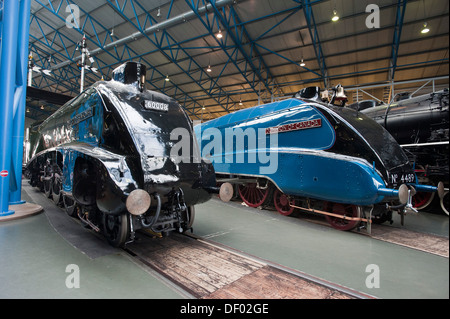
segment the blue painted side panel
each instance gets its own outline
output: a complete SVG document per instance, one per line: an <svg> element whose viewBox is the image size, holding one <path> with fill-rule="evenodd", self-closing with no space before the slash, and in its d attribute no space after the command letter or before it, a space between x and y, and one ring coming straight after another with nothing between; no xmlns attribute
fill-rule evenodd
<svg viewBox="0 0 450 319"><path fill-rule="evenodd" d="M329 148L334 144L336 136L333 128L326 118L318 111L314 107L304 104L299 100L294 99L243 110L203 124L194 128L197 136L202 135L201 142L199 139L199 145L202 150L213 140L207 136L221 135L221 150L233 149L234 152L251 152L256 149L260 149L264 142L268 145L270 144L271 134L266 134L265 129L320 119L322 126L312 128L295 130L284 133L279 133L277 139L279 145L285 148L301 148L317 150L324 150ZM235 129L241 129L243 133L254 134L258 137L258 141L257 145L249 145L247 138L243 147L236 147L236 138L227 140L226 136L231 134L230 130L235 130L235 134L239 134ZM220 161L225 162L225 153L221 159L215 158L215 162ZM212 147L217 143L209 145ZM208 154L202 154L203 157ZM233 145L229 144L233 141Z"/></svg>
<svg viewBox="0 0 450 319"><path fill-rule="evenodd" d="M69 149L65 149L64 151L63 149L63 169L62 186L64 191L67 192L72 192L73 186L73 173L74 169L75 161L78 156L78 152Z"/></svg>
<svg viewBox="0 0 450 319"><path fill-rule="evenodd" d="M79 108L72 113L71 118L72 123L77 122L72 125L74 132L74 140L79 140L77 141L93 144L97 144L99 143L102 131L103 117L103 109L100 98L98 94L92 94L83 102ZM81 118L85 117L85 119L79 122L74 120L81 115Z"/></svg>
<svg viewBox="0 0 450 319"><path fill-rule="evenodd" d="M284 193L297 196L308 197L340 203L348 203L358 205L369 205L380 202L384 197L378 195L378 186L384 187L384 183L377 173L373 171L371 167L363 162L339 159L330 157L325 154L304 154L280 152L278 155L278 169L272 174L261 173L261 167L268 167L266 165L243 163L240 164L218 163L213 164L215 169L218 173L222 173L249 176L261 176L266 177L278 186Z"/></svg>
<svg viewBox="0 0 450 319"><path fill-rule="evenodd" d="M42 134L43 138L41 147L46 149L63 144L78 142L79 143L86 143L93 146L98 146L101 140L103 125L103 109L102 102L98 94L91 88L86 91L70 104L60 109L45 121L42 126L43 128ZM58 147L55 149L62 154L63 160L63 174L62 178L63 190L67 192L71 192L73 187L73 170L77 156L83 155L71 149L66 147Z"/></svg>
<svg viewBox="0 0 450 319"><path fill-rule="evenodd" d="M370 205L381 201L383 197L378 194L378 187L385 187L383 180L373 168L371 163L356 157L346 156L325 151L332 147L336 140L335 129L325 116L312 105L297 99L290 99L282 102L273 103L243 110L203 124L195 127L195 131L203 156L211 160L217 173L264 177L268 178L281 190L287 194L313 198L341 203L348 203L358 205ZM295 124L321 120L319 125L298 129ZM267 134L275 128L278 134ZM249 142L257 135L257 143ZM237 134L239 129L242 134ZM235 134L230 137L230 132Z"/></svg>

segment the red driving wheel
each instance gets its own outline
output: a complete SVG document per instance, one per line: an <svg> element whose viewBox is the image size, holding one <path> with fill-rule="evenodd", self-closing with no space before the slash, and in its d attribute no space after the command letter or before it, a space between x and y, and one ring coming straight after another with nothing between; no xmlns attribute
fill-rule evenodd
<svg viewBox="0 0 450 319"><path fill-rule="evenodd" d="M350 217L358 217L358 209L356 205L344 204L328 202L324 202L324 211L343 216ZM332 227L339 230L348 231L353 229L359 225L360 221L358 220L346 220L341 218L325 215L326 219Z"/></svg>
<svg viewBox="0 0 450 319"><path fill-rule="evenodd" d="M290 198L289 196L276 189L273 196L274 202L275 207L279 213L285 216L291 215L294 210L294 206L290 206L295 204L295 200Z"/></svg>
<svg viewBox="0 0 450 319"><path fill-rule="evenodd" d="M423 209L429 206L429 205L432 201L434 198L435 193L425 192L417 192L413 197L412 199L413 207L419 210Z"/></svg>
<svg viewBox="0 0 450 319"><path fill-rule="evenodd" d="M261 206L265 201L268 195L269 191L269 187L263 188L258 188L256 183L250 183L243 185L239 185L239 187L238 191L241 198L249 207L253 207L255 208Z"/></svg>

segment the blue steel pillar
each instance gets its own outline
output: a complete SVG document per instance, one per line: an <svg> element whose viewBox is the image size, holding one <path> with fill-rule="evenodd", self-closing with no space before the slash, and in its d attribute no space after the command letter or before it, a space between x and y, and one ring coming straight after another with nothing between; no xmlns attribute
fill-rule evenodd
<svg viewBox="0 0 450 319"><path fill-rule="evenodd" d="M24 127L26 103L27 74L28 58L29 29L30 21L30 6L31 0L21 0L19 10L18 42L17 46L16 81L16 92L21 94L15 94L14 99L14 108L13 121L12 138L11 167L9 205L14 205L24 203L21 199L21 183L22 175L23 153Z"/></svg>
<svg viewBox="0 0 450 319"><path fill-rule="evenodd" d="M9 210L9 191L11 156L11 138L13 122L13 106L16 80L17 38L17 32L19 16L19 1L15 0L4 0L3 4L2 31L2 39L0 55L0 150L0 216L13 214L15 212Z"/></svg>

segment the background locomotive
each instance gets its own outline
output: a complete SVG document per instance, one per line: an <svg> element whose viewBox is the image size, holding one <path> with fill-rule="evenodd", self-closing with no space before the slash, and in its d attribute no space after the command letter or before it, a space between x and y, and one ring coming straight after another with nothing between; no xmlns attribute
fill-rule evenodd
<svg viewBox="0 0 450 319"><path fill-rule="evenodd" d="M211 164L201 161L189 118L176 101L164 95L144 89L146 69L141 63L128 62L114 70L114 79L107 82L101 80L65 104L35 129L30 138L31 159L26 166L26 173L32 186L38 186L58 204L62 204L69 215L77 216L96 231L101 231L112 245L121 246L134 238L135 231L140 228L147 228L165 235L174 230L182 232L191 228L194 217L194 205L209 200L212 192L217 192L214 170ZM171 136L175 129L185 133L190 151L179 156L171 152L178 136Z"/></svg>
<svg viewBox="0 0 450 319"><path fill-rule="evenodd" d="M373 220L379 222L391 220L393 210L398 210L402 215L407 210L412 210L411 197L416 191L436 192L438 188L418 184L411 163L397 142L384 128L362 113L349 108L322 103L319 88L309 88L303 90L294 98L242 110L193 127L203 154L212 161L217 174L221 176L223 181L229 181L239 185L238 190L241 198L248 206L257 207L271 202L281 214L290 215L295 207L323 214L334 228L348 230L355 228L362 222L368 227ZM339 97L336 93L331 100L337 102ZM443 193L443 185L439 184L439 191ZM216 141L222 136L221 142Z"/></svg>
<svg viewBox="0 0 450 319"><path fill-rule="evenodd" d="M365 101L359 104L350 105L349 107L358 108L363 113L372 118L387 129L402 147L410 159L410 161L415 163L415 171L420 181L425 184L436 185L441 181L445 182L446 192L444 197L440 199L440 204L443 211L448 215L449 159L449 90L445 90L410 98L409 94L401 94L398 99L389 105L382 105L364 108L372 105L370 101ZM420 192L414 196L414 206L418 209L424 209L431 203L435 194Z"/></svg>

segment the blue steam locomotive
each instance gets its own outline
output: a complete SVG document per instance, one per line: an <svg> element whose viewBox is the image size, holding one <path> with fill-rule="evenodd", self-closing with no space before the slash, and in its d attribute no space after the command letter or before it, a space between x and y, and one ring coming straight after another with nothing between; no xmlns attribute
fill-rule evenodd
<svg viewBox="0 0 450 319"><path fill-rule="evenodd" d="M145 228L165 235L175 230L181 232L191 228L194 218L194 205L210 200L211 193L218 192L213 165L201 160L188 116L175 100L162 94L144 89L146 67L140 63L128 62L114 70L114 79L110 81L99 81L76 97L70 100L37 127L31 135L31 159L24 168L31 185L38 187L57 204L62 205L69 215L79 217L83 223L104 234L111 245L121 246L134 239L136 229ZM189 153L184 152L182 159L171 151L179 136L174 136L174 130L186 132L184 137L191 146Z"/></svg>
<svg viewBox="0 0 450 319"><path fill-rule="evenodd" d="M289 215L297 208L323 214L335 229L350 230L356 227L370 227L372 221L380 223L392 219L392 211L400 211L403 220L404 213L412 210L411 197L418 191L443 193L443 184L436 187L418 184L411 164L399 145L391 135L380 125L360 112L351 109L322 102L319 88L312 87L302 90L293 98L238 111L193 127L203 155L212 162L219 180L234 183L241 198L248 206L255 207L272 203L280 214ZM331 102L337 101L337 92Z"/></svg>

